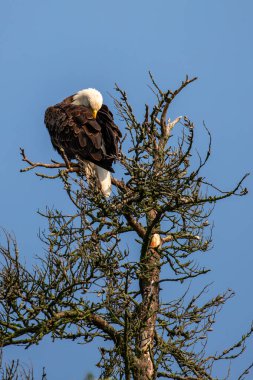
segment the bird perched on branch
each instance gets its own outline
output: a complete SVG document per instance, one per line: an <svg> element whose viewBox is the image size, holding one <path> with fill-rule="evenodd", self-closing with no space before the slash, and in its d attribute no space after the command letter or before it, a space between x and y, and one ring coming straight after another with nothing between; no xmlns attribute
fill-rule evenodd
<svg viewBox="0 0 253 380"><path fill-rule="evenodd" d="M97 180L97 184L105 196L108 197L111 191L111 177L110 172L114 172L112 165L118 155L118 143L121 136L122 136L120 131L113 121L113 116L106 105L103 104L103 99L101 93L95 89L89 88L80 91L57 104L48 108L45 113L45 123L50 135L53 146L63 158L68 160L77 159L82 167L84 167L87 179L89 180L91 176L95 176Z"/></svg>

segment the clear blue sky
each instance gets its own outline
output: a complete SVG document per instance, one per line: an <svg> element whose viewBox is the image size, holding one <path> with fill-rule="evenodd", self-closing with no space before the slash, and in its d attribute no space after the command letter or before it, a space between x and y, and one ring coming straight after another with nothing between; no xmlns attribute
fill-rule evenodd
<svg viewBox="0 0 253 380"><path fill-rule="evenodd" d="M46 224L35 212L38 208L43 210L46 205L62 208L66 200L59 184L40 180L32 174L18 173L22 165L19 155L19 146L24 147L31 158L45 162L57 157L51 146L47 132L43 124L44 111L46 107L85 87L95 87L103 93L105 102L112 107L112 101L108 94L112 93L115 81L127 91L131 102L138 116L142 117L144 104L152 101L152 94L148 88L148 70L152 71L157 81L165 87L174 88L188 74L200 78L181 95L172 110L172 116L187 115L196 123L199 150L203 151L207 140L200 126L204 119L213 136L213 154L205 173L211 180L228 190L245 172L252 171L252 124L253 52L252 48L253 28L252 20L253 0L131 0L125 1L113 0L101 1L71 0L9 0L0 2L0 105L1 144L0 157L0 226L15 233L22 253L28 262L43 250L37 236L38 230ZM213 218L215 223L213 252L206 257L206 264L211 266L213 272L205 278L207 282L213 282L213 294L230 287L236 291L236 297L223 309L215 332L211 338L211 346L214 350L222 348L221 343L232 343L249 324L253 316L252 281L253 256L251 243L252 231L252 176L246 181L250 192L247 197L230 199L216 206ZM21 357L22 361L34 365L36 373L40 373L42 367L46 366L49 380L82 380L86 372L95 371L94 364L98 358L94 347L61 342L52 345L46 338L39 346L26 350L19 348L6 348L5 359ZM252 343L247 356L232 368L233 377L253 357Z"/></svg>

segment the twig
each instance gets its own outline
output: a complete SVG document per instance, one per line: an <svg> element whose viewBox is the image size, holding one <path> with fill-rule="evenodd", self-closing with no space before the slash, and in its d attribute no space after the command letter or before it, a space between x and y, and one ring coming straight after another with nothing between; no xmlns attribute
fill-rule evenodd
<svg viewBox="0 0 253 380"><path fill-rule="evenodd" d="M67 170L65 171L74 172L78 172L80 171L80 167L78 164L70 162L68 162L69 166L68 168L66 162L64 163L57 163L49 164L40 162L36 162L36 163L28 159L23 148L20 148L21 155L22 157L22 161L23 161L31 165L23 169L20 169L20 172L26 172L32 170L37 167L42 167L52 169L66 168Z"/></svg>

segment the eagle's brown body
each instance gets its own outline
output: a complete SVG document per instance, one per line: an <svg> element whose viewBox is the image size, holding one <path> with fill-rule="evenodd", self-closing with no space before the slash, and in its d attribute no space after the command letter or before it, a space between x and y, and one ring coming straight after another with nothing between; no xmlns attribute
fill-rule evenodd
<svg viewBox="0 0 253 380"><path fill-rule="evenodd" d="M45 113L45 123L50 135L53 146L58 152L62 156L62 148L69 160L76 159L89 161L113 173L112 164L118 156L118 143L121 136L121 133L113 120L113 116L106 105L102 105L95 120L90 109L83 105L76 105L72 103L73 97L72 95L61 102L48 108Z"/></svg>

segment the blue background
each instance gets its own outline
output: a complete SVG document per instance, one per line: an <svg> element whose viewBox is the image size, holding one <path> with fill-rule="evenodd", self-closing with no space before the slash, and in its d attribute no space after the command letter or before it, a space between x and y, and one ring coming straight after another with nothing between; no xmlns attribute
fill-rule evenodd
<svg viewBox="0 0 253 380"><path fill-rule="evenodd" d="M252 22L253 4L251 0L130 0L126 1L46 0L9 0L0 2L0 106L1 145L0 154L0 226L15 233L22 253L28 263L38 254L42 253L42 246L37 236L39 229L45 227L45 222L36 212L37 208L44 210L46 205L64 208L67 200L60 184L55 181L40 181L33 173L22 174L18 171L23 166L19 154L19 147L23 146L31 159L47 162L58 155L53 150L43 122L45 108L82 88L95 87L103 93L105 103L113 110L113 102L108 93L114 94L114 82L126 90L137 116L142 117L145 103L153 103L153 95L149 88L148 70L151 70L157 80L164 88L175 88L186 75L198 76L199 80L185 90L177 99L170 116L186 115L195 121L198 149L203 152L207 142L201 124L205 121L213 136L212 156L205 172L208 178L225 189L230 189L245 172L252 171L252 97L253 79ZM204 283L214 281L212 287L213 295L231 286L236 292L236 296L225 307L221 313L215 331L210 339L210 349L219 350L226 344L232 344L250 324L253 310L252 287L252 180L252 176L245 182L250 191L248 197L229 199L217 205L212 217L215 223L213 252L206 256L205 264L212 268L212 273L205 276ZM68 342L50 343L50 339L44 339L40 345L29 349L9 347L5 350L5 359L20 357L23 362L34 366L36 374L40 374L42 367L46 366L49 380L82 380L88 371L98 374L94 364L98 359L96 345L83 346ZM251 347L243 359L232 366L232 379L249 363L253 353L251 340Z"/></svg>

